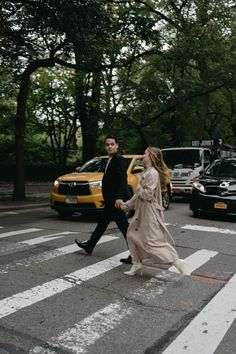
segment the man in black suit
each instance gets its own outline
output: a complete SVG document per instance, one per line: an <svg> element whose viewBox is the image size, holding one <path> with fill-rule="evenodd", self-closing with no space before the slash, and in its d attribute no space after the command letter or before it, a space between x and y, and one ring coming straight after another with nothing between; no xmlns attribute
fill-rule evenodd
<svg viewBox="0 0 236 354"><path fill-rule="evenodd" d="M89 240L82 242L76 239L75 240L77 245L85 250L87 254L91 254L95 246L107 228L110 222L114 220L125 238L126 240L126 235L129 224L125 213L120 208L123 201L129 199L127 180L127 168L125 160L118 152L119 145L116 137L112 135L108 135L105 140L105 148L109 158L104 173L102 183L102 192L104 200L104 208L100 219ZM119 260L124 263L131 264L132 260L131 256Z"/></svg>

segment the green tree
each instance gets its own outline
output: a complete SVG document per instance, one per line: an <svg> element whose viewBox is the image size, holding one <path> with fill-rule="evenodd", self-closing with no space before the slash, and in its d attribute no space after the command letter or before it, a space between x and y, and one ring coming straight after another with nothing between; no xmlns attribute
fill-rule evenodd
<svg viewBox="0 0 236 354"><path fill-rule="evenodd" d="M79 122L76 117L75 100L75 95L74 72L68 69L59 68L51 70L41 70L33 77L32 90L30 98L30 106L31 110L28 117L34 116L33 123L42 133L47 134L47 143L51 148L52 161L57 165L65 167L67 164L67 160L71 153L75 154L75 161L76 159L77 148L76 135L79 126Z"/></svg>

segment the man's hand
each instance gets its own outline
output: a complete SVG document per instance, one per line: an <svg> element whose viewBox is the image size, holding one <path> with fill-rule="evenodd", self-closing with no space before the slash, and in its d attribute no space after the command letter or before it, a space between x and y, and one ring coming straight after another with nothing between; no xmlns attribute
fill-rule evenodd
<svg viewBox="0 0 236 354"><path fill-rule="evenodd" d="M123 203L123 200L121 199L117 199L115 202L115 206L116 208L120 208Z"/></svg>

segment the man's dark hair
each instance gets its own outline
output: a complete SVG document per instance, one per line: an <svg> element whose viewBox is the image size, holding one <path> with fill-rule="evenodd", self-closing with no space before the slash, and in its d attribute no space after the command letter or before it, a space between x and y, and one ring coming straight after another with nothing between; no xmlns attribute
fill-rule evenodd
<svg viewBox="0 0 236 354"><path fill-rule="evenodd" d="M107 139L114 139L117 144L119 143L117 137L112 134L108 134L105 138L105 142Z"/></svg>

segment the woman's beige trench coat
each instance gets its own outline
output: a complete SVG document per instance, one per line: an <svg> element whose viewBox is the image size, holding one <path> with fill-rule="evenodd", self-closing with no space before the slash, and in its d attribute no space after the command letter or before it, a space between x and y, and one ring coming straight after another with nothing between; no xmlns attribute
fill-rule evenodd
<svg viewBox="0 0 236 354"><path fill-rule="evenodd" d="M170 235L165 225L162 203L162 198L160 180L158 171L153 167L149 167L143 174L139 185L133 197L125 203L125 210L135 209L135 213L130 223L127 233L127 239L130 251L135 262L149 258L161 263L173 263L178 259L178 255L174 247L168 242L167 237Z"/></svg>

